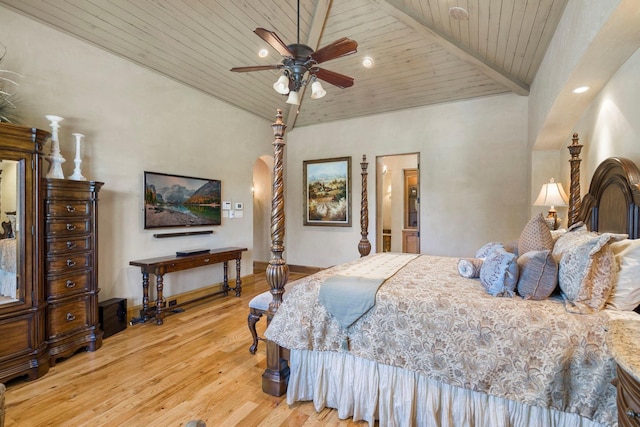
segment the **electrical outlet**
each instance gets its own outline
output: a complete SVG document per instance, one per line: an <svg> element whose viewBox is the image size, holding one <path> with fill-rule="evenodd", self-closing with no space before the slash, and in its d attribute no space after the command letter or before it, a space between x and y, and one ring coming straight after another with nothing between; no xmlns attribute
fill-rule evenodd
<svg viewBox="0 0 640 427"><path fill-rule="evenodd" d="M175 299L171 300L168 301L168 306L171 307L177 305L177 300Z"/></svg>

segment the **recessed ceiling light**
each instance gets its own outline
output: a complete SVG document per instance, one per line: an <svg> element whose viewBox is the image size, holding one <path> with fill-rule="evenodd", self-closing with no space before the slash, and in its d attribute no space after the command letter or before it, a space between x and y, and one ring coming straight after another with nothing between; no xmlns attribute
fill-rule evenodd
<svg viewBox="0 0 640 427"><path fill-rule="evenodd" d="M374 64L374 62L372 58L370 57L364 57L362 63L365 68L371 68Z"/></svg>
<svg viewBox="0 0 640 427"><path fill-rule="evenodd" d="M469 18L469 14L467 10L461 7L455 6L450 8L449 9L449 14L451 18L458 20L466 20Z"/></svg>
<svg viewBox="0 0 640 427"><path fill-rule="evenodd" d="M261 58L265 58L268 54L268 50L263 48L258 53L259 57Z"/></svg>
<svg viewBox="0 0 640 427"><path fill-rule="evenodd" d="M583 93L589 90L591 88L588 86L580 86L582 87L575 88L572 92L576 94L578 94Z"/></svg>

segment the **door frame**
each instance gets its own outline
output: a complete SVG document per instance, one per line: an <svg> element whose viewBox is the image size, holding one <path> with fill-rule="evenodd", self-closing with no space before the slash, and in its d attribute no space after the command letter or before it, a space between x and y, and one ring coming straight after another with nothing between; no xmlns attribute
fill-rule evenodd
<svg viewBox="0 0 640 427"><path fill-rule="evenodd" d="M376 156L375 169L376 191L375 205L376 219L376 228L375 232L376 252L383 252L387 249L394 252L402 252L402 231L404 227L405 215L404 208L405 204L404 175L404 169L417 169L418 205L418 212L417 231L419 237L420 227L421 185L420 152L410 152L408 153L395 153ZM397 212L399 204L401 211ZM388 229L391 233L385 233Z"/></svg>

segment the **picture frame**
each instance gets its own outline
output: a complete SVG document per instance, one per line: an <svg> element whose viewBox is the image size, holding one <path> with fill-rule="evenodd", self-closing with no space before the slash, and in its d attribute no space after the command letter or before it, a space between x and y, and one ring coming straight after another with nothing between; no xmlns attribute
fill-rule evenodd
<svg viewBox="0 0 640 427"><path fill-rule="evenodd" d="M303 216L303 226L332 226L351 227L352 223L351 206L351 156L334 158L303 161L303 197L304 203Z"/></svg>
<svg viewBox="0 0 640 427"><path fill-rule="evenodd" d="M145 171L144 176L144 228L148 229L221 225L221 181L219 180Z"/></svg>

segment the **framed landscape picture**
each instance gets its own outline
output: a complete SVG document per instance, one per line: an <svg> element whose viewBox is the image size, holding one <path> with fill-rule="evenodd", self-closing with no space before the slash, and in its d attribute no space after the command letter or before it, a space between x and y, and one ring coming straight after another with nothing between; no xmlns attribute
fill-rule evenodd
<svg viewBox="0 0 640 427"><path fill-rule="evenodd" d="M351 157L338 158L303 161L304 215L304 225L333 226L340 226L351 227Z"/></svg>
<svg viewBox="0 0 640 427"><path fill-rule="evenodd" d="M144 229L175 227L212 226L221 224L221 181L219 180L192 177L144 171Z"/></svg>

